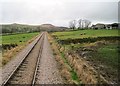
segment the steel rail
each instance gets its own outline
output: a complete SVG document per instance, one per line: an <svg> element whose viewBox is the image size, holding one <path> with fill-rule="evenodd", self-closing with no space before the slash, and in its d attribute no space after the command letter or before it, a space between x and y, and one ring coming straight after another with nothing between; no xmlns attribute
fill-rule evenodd
<svg viewBox="0 0 120 86"><path fill-rule="evenodd" d="M42 37L44 33L45 32L41 33L40 37L38 39L34 45L33 45L29 51L18 64L16 67L11 73L8 77L1 85L1 86L5 86L8 82L10 79L18 69L20 66L24 61L31 52L36 45L40 40Z"/></svg>
<svg viewBox="0 0 120 86"><path fill-rule="evenodd" d="M41 56L43 48L44 41L44 37L43 39L43 43L42 41L41 46L39 52L37 61L36 66L34 73L32 82L31 86L34 86L35 84L37 73L39 66Z"/></svg>

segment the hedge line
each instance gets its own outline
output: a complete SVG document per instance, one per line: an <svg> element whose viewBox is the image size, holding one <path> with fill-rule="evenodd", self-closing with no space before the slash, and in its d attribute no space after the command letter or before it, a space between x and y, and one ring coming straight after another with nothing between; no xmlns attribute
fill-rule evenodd
<svg viewBox="0 0 120 86"><path fill-rule="evenodd" d="M93 38L89 37L90 38L86 38L72 39L62 40L58 40L58 43L63 44L67 44L74 43L72 44L83 43L90 43L98 41L104 40L108 41L113 40L113 41L120 40L120 37L116 36L111 36L107 37L97 37Z"/></svg>
<svg viewBox="0 0 120 86"><path fill-rule="evenodd" d="M15 44L2 44L2 49L6 49L4 50L9 49L10 51L10 49L15 47L19 45Z"/></svg>

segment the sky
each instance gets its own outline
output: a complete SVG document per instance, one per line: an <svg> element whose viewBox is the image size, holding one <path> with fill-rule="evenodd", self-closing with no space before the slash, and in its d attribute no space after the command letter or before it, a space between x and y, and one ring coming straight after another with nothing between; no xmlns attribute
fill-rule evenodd
<svg viewBox="0 0 120 86"><path fill-rule="evenodd" d="M9 24L13 23L28 24L37 25L49 23L58 26L68 26L69 22L69 21L74 20L85 19L90 20L93 24L100 23L111 23L118 22L118 4L119 0L0 0L0 24Z"/></svg>

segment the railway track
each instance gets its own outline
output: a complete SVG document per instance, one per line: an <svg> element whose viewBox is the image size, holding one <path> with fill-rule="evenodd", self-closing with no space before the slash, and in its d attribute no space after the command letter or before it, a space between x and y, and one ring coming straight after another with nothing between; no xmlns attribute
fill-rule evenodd
<svg viewBox="0 0 120 86"><path fill-rule="evenodd" d="M31 49L27 54L19 63L13 71L8 77L2 84L2 86L7 86L12 85L10 86L14 85L27 84L28 84L32 86L35 85L36 78L37 72L39 65L40 60L43 47L45 32L43 32L40 37L37 41L33 46Z"/></svg>

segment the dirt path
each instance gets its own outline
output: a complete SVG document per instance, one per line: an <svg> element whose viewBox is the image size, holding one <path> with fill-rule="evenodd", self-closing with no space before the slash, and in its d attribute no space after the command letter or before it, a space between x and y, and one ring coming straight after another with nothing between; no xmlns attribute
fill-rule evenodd
<svg viewBox="0 0 120 86"><path fill-rule="evenodd" d="M60 84L61 83L62 85L63 82L61 77L57 68L56 62L54 58L53 53L50 47L50 45L48 41L47 35L46 33L44 40L43 49L41 57L40 62L38 73L38 77L37 78L36 84Z"/></svg>

